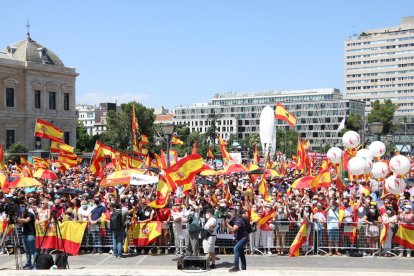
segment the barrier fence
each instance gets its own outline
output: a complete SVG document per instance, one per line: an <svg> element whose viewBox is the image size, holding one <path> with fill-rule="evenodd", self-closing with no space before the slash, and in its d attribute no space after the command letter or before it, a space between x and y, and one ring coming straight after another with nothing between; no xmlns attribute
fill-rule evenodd
<svg viewBox="0 0 414 276"><path fill-rule="evenodd" d="M326 255L337 254L341 255L358 251L370 255L390 254L395 256L405 250L398 245L392 242L396 229L390 226L384 243L380 244L381 229L385 226L380 223L367 224L363 222L355 223L307 223L306 241L301 247L300 251L301 255L315 254ZM272 221L270 232L259 229L249 235L249 240L246 250L251 254L267 254L288 255L290 247L296 236L302 223L289 221ZM185 245L186 227L178 223L165 223L162 228L161 235L148 245L139 247L129 246L129 253L141 253L143 249L147 254L151 248L166 254L174 253L181 254L185 252L186 244ZM103 233L102 229L89 226L85 231L81 245L81 253L94 250L107 252L113 247L111 230L107 229ZM224 225L224 220L217 219L216 251L221 254L232 254L234 245L233 236ZM5 237L5 248L10 248L14 247L10 237ZM17 226L17 231L21 247L23 247L22 236L22 227ZM202 251L202 243L200 239L200 251ZM0 238L7 233L2 232ZM408 255L412 252L407 250Z"/></svg>

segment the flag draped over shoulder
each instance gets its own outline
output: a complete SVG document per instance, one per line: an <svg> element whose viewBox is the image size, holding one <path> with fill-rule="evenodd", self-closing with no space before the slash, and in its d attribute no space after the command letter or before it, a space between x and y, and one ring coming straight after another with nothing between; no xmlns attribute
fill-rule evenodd
<svg viewBox="0 0 414 276"><path fill-rule="evenodd" d="M60 129L48 122L39 119L36 120L35 131L35 137L40 137L52 140L52 141L56 141L60 142L62 141L63 133Z"/></svg>
<svg viewBox="0 0 414 276"><path fill-rule="evenodd" d="M301 247L306 241L306 235L307 229L306 222L303 222L295 238L290 247L289 251L289 255L290 257L294 257L299 256L299 251Z"/></svg>
<svg viewBox="0 0 414 276"><path fill-rule="evenodd" d="M399 244L399 245L409 249L414 250L414 225L401 224L398 229L394 237L393 242Z"/></svg>
<svg viewBox="0 0 414 276"><path fill-rule="evenodd" d="M177 186L181 186L189 183L193 179L195 175L204 170L204 164L203 160L201 156L197 154L192 154L182 159L170 167L165 170L166 173Z"/></svg>
<svg viewBox="0 0 414 276"><path fill-rule="evenodd" d="M278 102L276 107L275 116L276 119L279 119L286 122L292 127L296 124L296 119L295 115L291 113L279 102Z"/></svg>

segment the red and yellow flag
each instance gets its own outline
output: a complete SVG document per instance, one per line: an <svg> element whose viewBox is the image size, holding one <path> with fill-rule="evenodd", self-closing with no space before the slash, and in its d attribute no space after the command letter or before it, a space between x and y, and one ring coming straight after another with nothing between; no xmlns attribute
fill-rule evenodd
<svg viewBox="0 0 414 276"><path fill-rule="evenodd" d="M62 142L52 141L51 143L50 150L51 152L58 153L69 154L73 154L74 152L74 147L71 146Z"/></svg>
<svg viewBox="0 0 414 276"><path fill-rule="evenodd" d="M299 256L299 251L301 247L306 241L306 231L307 233L306 221L304 221L301 226L295 238L290 247L289 254L290 257L294 257Z"/></svg>
<svg viewBox="0 0 414 276"><path fill-rule="evenodd" d="M384 224L381 230L380 237L380 244L383 245L386 241L386 239L388 234L389 228L389 224L387 223L388 224Z"/></svg>
<svg viewBox="0 0 414 276"><path fill-rule="evenodd" d="M231 159L231 157L227 150L226 145L225 146L224 142L221 137L219 133L218 136L218 137L220 148L221 148L222 156L224 161L227 161Z"/></svg>
<svg viewBox="0 0 414 276"><path fill-rule="evenodd" d="M149 139L147 135L143 134L141 134L141 143L142 145L146 145L149 144Z"/></svg>
<svg viewBox="0 0 414 276"><path fill-rule="evenodd" d="M165 170L166 173L172 180L177 186L181 186L190 182L193 178L193 177L204 169L204 165L203 160L201 156L197 154L192 154L182 159L170 167Z"/></svg>
<svg viewBox="0 0 414 276"><path fill-rule="evenodd" d="M214 155L211 148L209 148L207 154L207 158L212 159L214 159Z"/></svg>
<svg viewBox="0 0 414 276"><path fill-rule="evenodd" d="M286 122L292 127L296 124L296 117L292 113L288 112L286 108L279 102L278 101L276 108L275 114L275 118L278 119L282 120Z"/></svg>
<svg viewBox="0 0 414 276"><path fill-rule="evenodd" d="M297 169L300 170L304 171L306 168L306 157L307 157L305 148L304 147L301 139L299 135L298 137L297 150Z"/></svg>
<svg viewBox="0 0 414 276"><path fill-rule="evenodd" d="M36 137L40 137L52 140L53 141L58 141L58 142L62 141L63 134L62 130L61 130L50 123L37 118L35 128L35 132L34 136Z"/></svg>
<svg viewBox="0 0 414 276"><path fill-rule="evenodd" d="M183 145L184 143L183 141L179 139L177 135L173 135L171 139L171 144L176 145Z"/></svg>
<svg viewBox="0 0 414 276"><path fill-rule="evenodd" d="M309 188L313 189L322 188L326 188L330 187L331 183L331 173L328 171L324 171L315 176L312 180L309 186Z"/></svg>
<svg viewBox="0 0 414 276"><path fill-rule="evenodd" d="M253 154L253 164L258 165L260 161L260 157L259 153L258 148L259 147L255 146Z"/></svg>
<svg viewBox="0 0 414 276"><path fill-rule="evenodd" d="M136 223L132 224L131 231L131 236L130 245L137 246L146 246L152 242L160 235L161 235L161 222L159 221L150 221L152 222L140 223Z"/></svg>
<svg viewBox="0 0 414 276"><path fill-rule="evenodd" d="M268 222L269 220L274 219L276 213L274 212L276 211L271 211L270 213L258 220L258 225L259 227Z"/></svg>
<svg viewBox="0 0 414 276"><path fill-rule="evenodd" d="M398 244L408 249L414 250L414 225L400 224L400 225L394 237L393 242Z"/></svg>
<svg viewBox="0 0 414 276"><path fill-rule="evenodd" d="M263 176L259 184L258 191L259 189L259 192L263 197L266 201L270 201L270 196L268 190L267 182L264 176Z"/></svg>
<svg viewBox="0 0 414 276"><path fill-rule="evenodd" d="M148 204L149 207L156 208L164 208L167 203L168 203L169 197L168 192L169 194L169 186L167 183L167 179L166 179L162 176L161 175L157 186L156 200L153 201Z"/></svg>

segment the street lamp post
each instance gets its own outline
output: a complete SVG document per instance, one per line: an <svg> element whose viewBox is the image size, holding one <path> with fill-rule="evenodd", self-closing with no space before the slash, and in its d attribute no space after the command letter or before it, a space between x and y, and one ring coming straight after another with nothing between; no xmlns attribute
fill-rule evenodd
<svg viewBox="0 0 414 276"><path fill-rule="evenodd" d="M172 133L173 135L174 129L174 125L172 124L163 124L161 127L164 135L165 135L166 140L167 144L167 167L171 166L170 165L170 140Z"/></svg>
<svg viewBox="0 0 414 276"><path fill-rule="evenodd" d="M381 122L374 122L370 124L370 129L373 134L375 134L377 142L378 140L379 142L381 138L380 137L381 132L382 134L384 124Z"/></svg>

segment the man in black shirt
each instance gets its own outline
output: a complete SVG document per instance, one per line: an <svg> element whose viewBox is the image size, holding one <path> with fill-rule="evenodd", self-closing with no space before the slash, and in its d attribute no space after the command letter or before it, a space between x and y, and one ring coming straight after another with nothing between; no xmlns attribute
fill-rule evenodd
<svg viewBox="0 0 414 276"><path fill-rule="evenodd" d="M245 246L248 240L248 235L247 233L245 221L242 216L246 211L244 210L237 214L233 210L229 212L230 218L226 219L225 223L227 227L230 231L234 232L235 243L234 250L234 264L232 268L230 268L229 272L236 272L240 270L239 265L239 258L241 262L241 269L245 271L247 265L245 256L244 252Z"/></svg>
<svg viewBox="0 0 414 276"><path fill-rule="evenodd" d="M31 212L30 213L26 207L22 211L22 216L16 220L23 225L23 242L27 261L26 266L25 264L24 269L32 269L32 254L33 256L33 260L35 260L37 255L35 242L36 238L35 223L35 217Z"/></svg>

